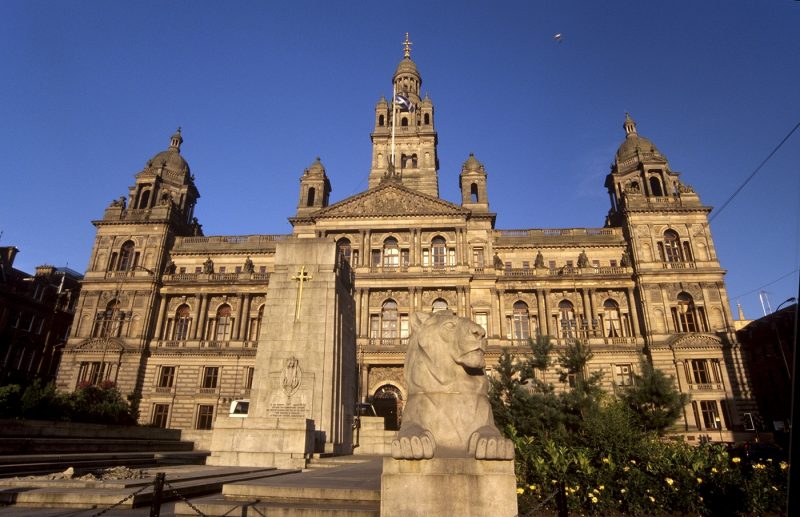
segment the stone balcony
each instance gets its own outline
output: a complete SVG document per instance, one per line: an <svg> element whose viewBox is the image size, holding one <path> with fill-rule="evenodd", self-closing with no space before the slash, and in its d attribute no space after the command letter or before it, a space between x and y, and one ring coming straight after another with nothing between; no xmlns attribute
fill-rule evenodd
<svg viewBox="0 0 800 517"><path fill-rule="evenodd" d="M165 274L162 278L164 284L207 283L248 283L269 284L270 272L255 272L253 273L213 273L209 274L203 273L185 273Z"/></svg>
<svg viewBox="0 0 800 517"><path fill-rule="evenodd" d="M274 250L276 242L288 239L289 235L280 234L274 235L208 236L177 237L172 251L175 253L188 252L198 252L207 253L220 252L225 253L235 251L243 251Z"/></svg>
<svg viewBox="0 0 800 517"><path fill-rule="evenodd" d="M257 347L257 341L250 341L234 340L226 341L204 340L157 340L154 347L156 354L160 351L164 352L168 352L172 350L196 350L209 349L213 350L230 349L251 349L255 350Z"/></svg>

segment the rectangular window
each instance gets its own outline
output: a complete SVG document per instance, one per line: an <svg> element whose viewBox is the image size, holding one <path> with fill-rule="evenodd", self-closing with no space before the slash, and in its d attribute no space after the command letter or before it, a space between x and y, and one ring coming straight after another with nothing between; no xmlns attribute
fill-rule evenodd
<svg viewBox="0 0 800 517"><path fill-rule="evenodd" d="M154 404L153 409L153 414L152 418L151 423L154 427L165 428L167 427L169 411L169 404Z"/></svg>
<svg viewBox="0 0 800 517"><path fill-rule="evenodd" d="M180 267L179 269L179 273L181 274L185 274L186 272L186 267Z"/></svg>
<svg viewBox="0 0 800 517"><path fill-rule="evenodd" d="M613 267L617 267L617 260L610 260L610 266Z"/></svg>
<svg viewBox="0 0 800 517"><path fill-rule="evenodd" d="M400 322L400 338L407 338L409 334L409 318L407 314L400 314L399 318Z"/></svg>
<svg viewBox="0 0 800 517"><path fill-rule="evenodd" d="M379 337L380 319L378 314L371 314L370 317L369 338L376 339Z"/></svg>
<svg viewBox="0 0 800 517"><path fill-rule="evenodd" d="M474 267L481 268L485 267L485 261L484 248L480 247L476 248L473 248L473 263Z"/></svg>
<svg viewBox="0 0 800 517"><path fill-rule="evenodd" d="M523 269L526 270L530 269L530 262L528 261L523 261L522 264Z"/></svg>
<svg viewBox="0 0 800 517"><path fill-rule="evenodd" d="M718 410L717 402L712 400L713 401L704 400L706 401L700 401L700 408L705 429L719 429L721 425Z"/></svg>
<svg viewBox="0 0 800 517"><path fill-rule="evenodd" d="M261 273L265 273L267 270L266 266L259 266L259 272Z"/></svg>
<svg viewBox="0 0 800 517"><path fill-rule="evenodd" d="M573 260L567 260L566 263L567 268L571 269L572 268L574 267L574 263Z"/></svg>
<svg viewBox="0 0 800 517"><path fill-rule="evenodd" d="M242 267L240 266L236 266L235 269L235 273L237 273L237 274L242 272Z"/></svg>
<svg viewBox="0 0 800 517"><path fill-rule="evenodd" d="M455 248L449 248L448 251L448 265L451 266L455 266L456 264L456 252Z"/></svg>
<svg viewBox="0 0 800 517"><path fill-rule="evenodd" d="M202 267L196 267L194 272L198 274L202 272Z"/></svg>
<svg viewBox="0 0 800 517"><path fill-rule="evenodd" d="M510 261L506 261L504 264L505 270L508 271L512 269L512 262Z"/></svg>
<svg viewBox="0 0 800 517"><path fill-rule="evenodd" d="M161 366L159 373L158 382L157 386L164 388L172 388L174 384L175 374L175 366Z"/></svg>
<svg viewBox="0 0 800 517"><path fill-rule="evenodd" d="M428 249L423 249L423 266L428 267L426 266L430 266L430 253Z"/></svg>
<svg viewBox="0 0 800 517"><path fill-rule="evenodd" d="M600 261L598 260L592 260L592 264L594 268L599 268L600 266Z"/></svg>
<svg viewBox="0 0 800 517"><path fill-rule="evenodd" d="M488 335L488 313L474 313L474 320L477 324L481 326Z"/></svg>
<svg viewBox="0 0 800 517"><path fill-rule="evenodd" d="M380 266L381 262L381 251L379 250L372 250L371 261L371 265L375 267L376 267Z"/></svg>
<svg viewBox="0 0 800 517"><path fill-rule="evenodd" d="M245 367L245 381L244 386L246 390L252 389L253 382L254 378L254 367Z"/></svg>
<svg viewBox="0 0 800 517"><path fill-rule="evenodd" d="M615 367L615 380L618 386L631 386L633 383L633 377L631 364L616 364Z"/></svg>
<svg viewBox="0 0 800 517"><path fill-rule="evenodd" d="M208 430L212 429L214 409L214 405L198 405L196 423L195 428L202 430Z"/></svg>
<svg viewBox="0 0 800 517"><path fill-rule="evenodd" d="M226 271L226 266L221 266L218 268L218 272L221 273L225 273Z"/></svg>
<svg viewBox="0 0 800 517"><path fill-rule="evenodd" d="M550 260L548 264L549 269L552 271L557 269L556 265L556 261L552 260Z"/></svg>
<svg viewBox="0 0 800 517"><path fill-rule="evenodd" d="M219 367L204 367L202 380L201 387L207 389L213 389L217 388L219 371Z"/></svg>

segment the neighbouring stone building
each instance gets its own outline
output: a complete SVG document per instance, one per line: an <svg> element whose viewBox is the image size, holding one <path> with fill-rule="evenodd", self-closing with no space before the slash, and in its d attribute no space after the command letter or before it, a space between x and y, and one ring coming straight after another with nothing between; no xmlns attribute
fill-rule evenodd
<svg viewBox="0 0 800 517"><path fill-rule="evenodd" d="M373 401L380 412L395 421L406 396L402 367L410 314L447 309L476 321L487 330L490 364L505 347L520 347L536 333L551 335L560 348L575 338L585 339L595 353L589 370L602 370L608 391L631 384L643 360L675 377L678 388L692 397L675 429L693 440L706 433L729 440L746 438L742 415L755 409L734 328L722 269L709 231L708 208L650 140L639 135L635 122L626 114L621 144L605 182L611 208L599 227L544 229L496 229L488 188L490 168L470 154L460 172L461 200L453 202L439 198L436 120L433 101L421 92L422 78L407 48L392 78L392 85L414 109L397 110L383 97L375 105L368 190L330 204L331 180L318 158L302 173L291 238L330 238L352 270L357 388L354 398ZM200 195L181 149L181 130L173 135L168 149L155 155L135 177L134 185L94 222L97 232L58 382L61 389L72 390L82 382L113 379L124 392L141 394L141 422L201 432L211 428L218 412L228 412L231 400L247 398L253 382L255 353L261 337L271 331L261 317L270 286L276 244L290 235L204 236L193 211ZM546 376L558 385L556 367ZM389 166L394 141L396 167Z"/></svg>
<svg viewBox="0 0 800 517"><path fill-rule="evenodd" d="M12 246L0 247L0 385L8 383L26 383L36 379L51 381L56 376L62 351L69 335L82 276L69 268L43 265L36 268L35 274L31 275L14 267L14 260L19 250Z"/></svg>

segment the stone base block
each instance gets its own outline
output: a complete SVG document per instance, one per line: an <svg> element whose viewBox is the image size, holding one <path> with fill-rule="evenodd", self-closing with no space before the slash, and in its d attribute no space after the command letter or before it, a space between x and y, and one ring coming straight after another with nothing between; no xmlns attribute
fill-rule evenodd
<svg viewBox="0 0 800 517"><path fill-rule="evenodd" d="M482 517L486 516L513 517L518 513L514 464L513 460L491 461L462 458L435 458L431 460L398 460L391 458L384 458L381 480L381 517L401 517L443 515L457 515L461 517Z"/></svg>
<svg viewBox="0 0 800 517"><path fill-rule="evenodd" d="M305 468L307 458L310 458L314 450L314 420L298 418L279 419L275 418L232 418L225 416L218 418L215 422L211 440L211 455L207 460L207 465L291 468Z"/></svg>

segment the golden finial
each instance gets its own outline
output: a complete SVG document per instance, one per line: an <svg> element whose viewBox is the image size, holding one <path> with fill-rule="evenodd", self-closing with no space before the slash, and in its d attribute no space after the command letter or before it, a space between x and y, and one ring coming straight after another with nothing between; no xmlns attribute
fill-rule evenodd
<svg viewBox="0 0 800 517"><path fill-rule="evenodd" d="M405 41L403 42L404 48L404 58L410 59L410 57L411 47L413 43L409 40L409 34L410 33L406 32L405 37Z"/></svg>

